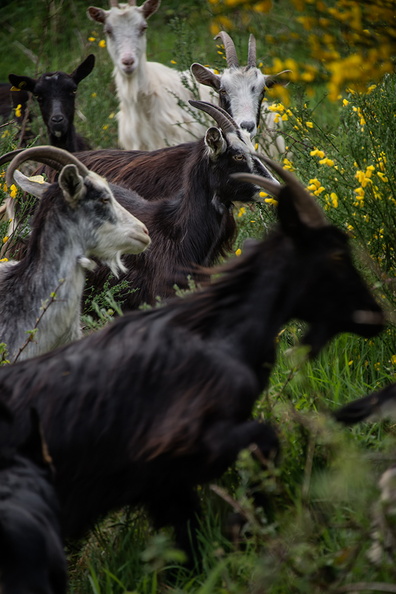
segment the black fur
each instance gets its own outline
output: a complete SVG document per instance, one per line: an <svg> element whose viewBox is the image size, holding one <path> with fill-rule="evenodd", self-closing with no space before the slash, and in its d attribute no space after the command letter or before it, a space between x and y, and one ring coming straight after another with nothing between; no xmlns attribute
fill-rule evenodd
<svg viewBox="0 0 396 594"><path fill-rule="evenodd" d="M10 446L13 435L12 416L2 403L0 413L0 591L4 594L62 594L66 593L66 564L59 524L59 506L53 484L52 470L43 450L37 415L32 412L30 434L27 440L17 446Z"/></svg>
<svg viewBox="0 0 396 594"><path fill-rule="evenodd" d="M179 544L188 550L188 524L195 536L196 514L199 508L194 489L196 485L219 477L234 460L241 449L255 442L266 457L278 448L276 432L267 424L251 419L252 406L267 385L276 354L276 335L290 318L299 318L311 325L304 339L314 356L338 332L348 331L371 337L382 329L381 310L358 274L351 260L346 235L330 225L316 229L305 227L293 205L287 187L279 196L280 228L263 241L251 242L242 256L234 259L222 270L222 276L206 288L154 310L129 313L94 335L42 357L0 369L0 398L8 403L18 419L18 435L25 433L27 410L34 405L39 411L57 471L56 484L62 510L63 525L68 536L78 537L105 514L124 505L146 504L156 525L173 524ZM377 325L358 324L352 320L355 310L372 311L379 317Z"/></svg>

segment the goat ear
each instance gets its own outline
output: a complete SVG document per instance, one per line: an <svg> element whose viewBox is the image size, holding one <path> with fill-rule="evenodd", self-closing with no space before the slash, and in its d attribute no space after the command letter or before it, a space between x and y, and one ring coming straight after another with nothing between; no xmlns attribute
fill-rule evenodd
<svg viewBox="0 0 396 594"><path fill-rule="evenodd" d="M65 165L59 175L58 182L66 201L72 208L76 208L80 200L85 194L84 178L79 174L76 166L72 164Z"/></svg>
<svg viewBox="0 0 396 594"><path fill-rule="evenodd" d="M37 82L36 79L27 76L23 76L12 74L8 75L9 81L12 85L18 89L33 92Z"/></svg>
<svg viewBox="0 0 396 594"><path fill-rule="evenodd" d="M95 58L94 54L91 54L72 72L71 77L78 86L79 82L89 75L94 67L95 63Z"/></svg>
<svg viewBox="0 0 396 594"><path fill-rule="evenodd" d="M204 85L209 86L215 90L218 91L220 87L220 76L216 75L209 69L198 63L194 63L191 67L191 71L198 83L200 83Z"/></svg>
<svg viewBox="0 0 396 594"><path fill-rule="evenodd" d="M278 218L283 231L297 243L300 243L309 231L311 227L305 223L296 206L290 188L287 186L282 186L277 197L278 204L277 211Z"/></svg>
<svg viewBox="0 0 396 594"><path fill-rule="evenodd" d="M103 9L91 6L87 9L87 15L91 20L104 24L106 20L107 14L108 16L108 11L103 10Z"/></svg>
<svg viewBox="0 0 396 594"><path fill-rule="evenodd" d="M37 198L41 199L45 192L49 188L50 184L46 182L40 182L31 178L27 177L22 173L18 170L15 170L13 176L15 181L20 188L24 191L36 197Z"/></svg>
<svg viewBox="0 0 396 594"><path fill-rule="evenodd" d="M142 10L144 18L147 19L158 10L159 6L160 6L161 0L146 0L140 7Z"/></svg>
<svg viewBox="0 0 396 594"><path fill-rule="evenodd" d="M211 156L215 157L221 154L226 150L227 146L226 140L224 138L221 130L215 127L210 127L207 131L205 135L205 139L204 139L206 146L210 149Z"/></svg>

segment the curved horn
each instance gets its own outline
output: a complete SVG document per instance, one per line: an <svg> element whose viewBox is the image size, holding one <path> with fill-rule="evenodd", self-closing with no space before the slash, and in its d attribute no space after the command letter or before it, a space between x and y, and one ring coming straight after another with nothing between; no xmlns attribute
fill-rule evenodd
<svg viewBox="0 0 396 594"><path fill-rule="evenodd" d="M247 66L248 68L252 68L256 67L257 58L256 57L256 42L255 38L253 34L250 34L249 38L248 49L248 59Z"/></svg>
<svg viewBox="0 0 396 594"><path fill-rule="evenodd" d="M65 150L49 145L43 145L45 146L32 147L24 150L16 155L12 160L7 169L6 180L7 185L11 185L13 182L13 174L20 164L28 160L34 160L40 162L44 162L43 159L54 161L57 164L63 166L69 164L75 164L80 174L85 178L89 173L88 168L72 154Z"/></svg>
<svg viewBox="0 0 396 594"><path fill-rule="evenodd" d="M239 127L233 119L225 110L220 107L204 101L193 100L189 100L189 103L194 107L201 110L206 112L212 117L220 127L224 133L235 132Z"/></svg>
<svg viewBox="0 0 396 594"><path fill-rule="evenodd" d="M290 171L285 169L278 163L263 155L258 155L253 155L258 158L267 165L269 166L285 181L291 192L294 204L301 218L306 225L313 228L320 228L329 224L323 212L312 196ZM272 183L268 180L259 176L251 174L232 174L242 181L249 181L266 189L275 196L279 196L281 187L272 188ZM243 180L241 176L246 177Z"/></svg>
<svg viewBox="0 0 396 594"><path fill-rule="evenodd" d="M216 39L220 38L224 46L226 55L227 65L229 67L238 67L239 63L234 43L229 35L225 32L221 30L215 38Z"/></svg>
<svg viewBox="0 0 396 594"><path fill-rule="evenodd" d="M279 194L282 187L281 185L269 179L259 175L245 172L239 172L231 174L229 176L240 181L246 182L257 185L264 188L268 192L277 197Z"/></svg>
<svg viewBox="0 0 396 594"><path fill-rule="evenodd" d="M4 154L0 158L0 166L10 162L14 157L25 150L25 149L20 148L22 149L17 149Z"/></svg>

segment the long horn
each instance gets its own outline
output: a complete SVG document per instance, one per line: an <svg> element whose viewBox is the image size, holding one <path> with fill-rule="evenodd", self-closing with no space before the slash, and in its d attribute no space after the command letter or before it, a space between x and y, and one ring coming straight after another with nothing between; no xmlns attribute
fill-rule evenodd
<svg viewBox="0 0 396 594"><path fill-rule="evenodd" d="M294 204L298 211L303 222L307 225L313 228L319 228L330 225L329 224L323 212L312 196L307 192L305 188L290 171L285 169L278 163L263 155L254 155L269 166L285 181L292 194ZM281 186L271 187L274 182L253 174L242 174L233 174L234 177L260 186L266 189L275 196L279 196ZM245 176L243 180L241 176Z"/></svg>
<svg viewBox="0 0 396 594"><path fill-rule="evenodd" d="M239 63L234 43L229 35L225 31L221 31L215 38L216 39L220 38L224 46L226 55L227 65L229 67L238 67Z"/></svg>
<svg viewBox="0 0 396 594"><path fill-rule="evenodd" d="M213 118L223 131L225 133L231 132L235 132L239 127L233 119L225 110L220 107L204 101L193 100L189 100L189 103L194 107L201 110L206 112Z"/></svg>
<svg viewBox="0 0 396 594"><path fill-rule="evenodd" d="M259 175L245 172L240 172L231 174L230 173L230 177L242 181L257 185L263 188L273 195L277 197L279 194L282 187L281 185L269 179Z"/></svg>
<svg viewBox="0 0 396 594"><path fill-rule="evenodd" d="M250 68L255 68L257 60L256 55L256 42L255 38L253 34L250 34L249 38L248 49L248 58L247 67Z"/></svg>
<svg viewBox="0 0 396 594"><path fill-rule="evenodd" d="M25 150L26 149L20 148L22 149L17 149L4 154L0 158L0 166L10 162L14 157Z"/></svg>
<svg viewBox="0 0 396 594"><path fill-rule="evenodd" d="M89 169L72 154L65 150L49 145L42 145L44 146L32 147L24 150L14 157L7 169L6 178L7 185L11 185L13 182L13 173L19 166L19 165L28 160L34 160L40 162L44 162L43 159L47 159L52 161L61 166L69 164L75 164L80 174L85 178L89 173Z"/></svg>

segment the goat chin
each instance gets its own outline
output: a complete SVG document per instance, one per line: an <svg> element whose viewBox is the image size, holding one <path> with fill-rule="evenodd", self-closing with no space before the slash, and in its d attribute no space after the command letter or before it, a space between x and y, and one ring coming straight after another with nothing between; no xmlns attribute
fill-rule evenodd
<svg viewBox="0 0 396 594"><path fill-rule="evenodd" d="M128 270L126 266L123 263L121 259L121 252L117 252L112 259L102 260L102 263L109 267L113 275L117 278L119 278L120 274L125 274Z"/></svg>

